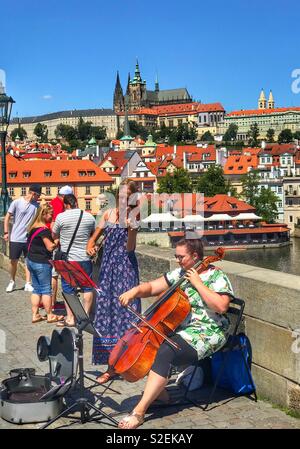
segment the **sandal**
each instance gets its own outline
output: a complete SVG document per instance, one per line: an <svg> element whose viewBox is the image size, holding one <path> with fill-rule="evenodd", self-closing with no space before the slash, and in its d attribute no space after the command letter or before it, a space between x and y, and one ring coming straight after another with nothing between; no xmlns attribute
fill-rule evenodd
<svg viewBox="0 0 300 449"><path fill-rule="evenodd" d="M55 315L54 318L48 319L47 318L47 323L51 324L54 323L60 322L64 320L64 316Z"/></svg>
<svg viewBox="0 0 300 449"><path fill-rule="evenodd" d="M43 321L45 321L47 318L43 316L39 315L37 315L37 317L33 320L32 321L33 324L36 323Z"/></svg>
<svg viewBox="0 0 300 449"><path fill-rule="evenodd" d="M59 320L56 325L58 327L75 327L75 322L74 324L70 324L68 323L63 319L64 320Z"/></svg>
<svg viewBox="0 0 300 449"><path fill-rule="evenodd" d="M107 371L100 376L96 378L96 382L97 382L102 385L102 384L106 383L116 377L116 375L108 371Z"/></svg>
<svg viewBox="0 0 300 449"><path fill-rule="evenodd" d="M135 429L143 424L145 420L144 417L144 415L136 413L137 412L133 411L132 412L123 418L119 423L118 427L122 429ZM130 427L130 423L131 421L132 425ZM135 424L132 423L135 421Z"/></svg>

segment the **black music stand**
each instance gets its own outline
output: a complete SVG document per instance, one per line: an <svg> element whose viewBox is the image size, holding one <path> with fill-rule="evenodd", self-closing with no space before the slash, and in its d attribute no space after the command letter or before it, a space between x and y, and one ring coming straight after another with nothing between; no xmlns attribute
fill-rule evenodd
<svg viewBox="0 0 300 449"><path fill-rule="evenodd" d="M82 423L93 421L98 421L99 419L106 418L114 424L118 426L118 422L112 417L90 402L85 395L86 391L84 383L85 373L84 375L83 352L83 330L93 335L99 335L87 314L83 308L77 294L62 294L75 317L75 321L78 332L76 336L76 346L78 350L78 358L79 376L78 380L80 392L80 397L70 406L50 421L40 428L44 429L60 418L71 413L74 409L78 407L80 412L80 418L72 417L75 419L80 419ZM88 276L77 262L65 261L49 261L58 273L73 287L79 289L83 287L90 287L98 290L97 286ZM94 397L96 402L100 398L90 392Z"/></svg>

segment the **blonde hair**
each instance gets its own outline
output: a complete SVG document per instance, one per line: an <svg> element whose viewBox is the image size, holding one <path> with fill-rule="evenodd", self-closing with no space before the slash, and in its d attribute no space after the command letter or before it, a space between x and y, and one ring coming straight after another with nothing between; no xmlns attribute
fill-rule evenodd
<svg viewBox="0 0 300 449"><path fill-rule="evenodd" d="M44 218L46 214L53 210L52 206L48 203L46 203L44 204L39 206L34 217L31 222L27 230L29 232L34 228L36 223L42 223L46 224L45 219L46 218Z"/></svg>

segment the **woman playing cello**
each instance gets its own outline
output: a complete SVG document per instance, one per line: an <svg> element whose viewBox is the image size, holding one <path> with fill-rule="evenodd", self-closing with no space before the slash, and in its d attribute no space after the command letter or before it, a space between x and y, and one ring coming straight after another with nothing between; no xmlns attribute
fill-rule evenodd
<svg viewBox="0 0 300 449"><path fill-rule="evenodd" d="M159 348L154 362L148 376L144 392L141 399L132 412L120 421L119 427L125 429L135 429L143 423L146 411L155 399L159 399L167 403L169 399L167 390L165 390L171 366L194 365L200 359L205 358L221 348L226 342L230 323L226 315L233 292L231 284L226 275L219 269L211 265L199 274L193 267L196 262L203 259L203 247L200 239L181 239L176 246L175 257L179 263L180 267L155 280L141 284L120 295L119 300L124 307L136 298L143 298L159 295L174 283L185 273L185 279L180 286L187 296L191 307L191 313L169 338L181 349L176 349L167 342L163 342Z"/></svg>

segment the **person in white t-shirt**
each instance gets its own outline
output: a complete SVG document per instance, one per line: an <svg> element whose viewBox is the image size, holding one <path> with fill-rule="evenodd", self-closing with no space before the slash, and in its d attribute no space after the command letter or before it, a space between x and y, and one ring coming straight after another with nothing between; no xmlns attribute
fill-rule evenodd
<svg viewBox="0 0 300 449"><path fill-rule="evenodd" d="M34 184L29 187L29 191L27 195L12 201L4 220L4 240L9 242L10 273L11 277L10 281L6 289L6 292L12 292L16 286L15 280L18 262L22 254L26 259L27 253L27 228L35 215L39 204L37 201L42 193L40 185ZM32 292L33 288L30 281L30 274L25 263L25 269L26 281L24 289L25 291ZM13 218L13 223L10 234L9 231L9 223L11 218Z"/></svg>

